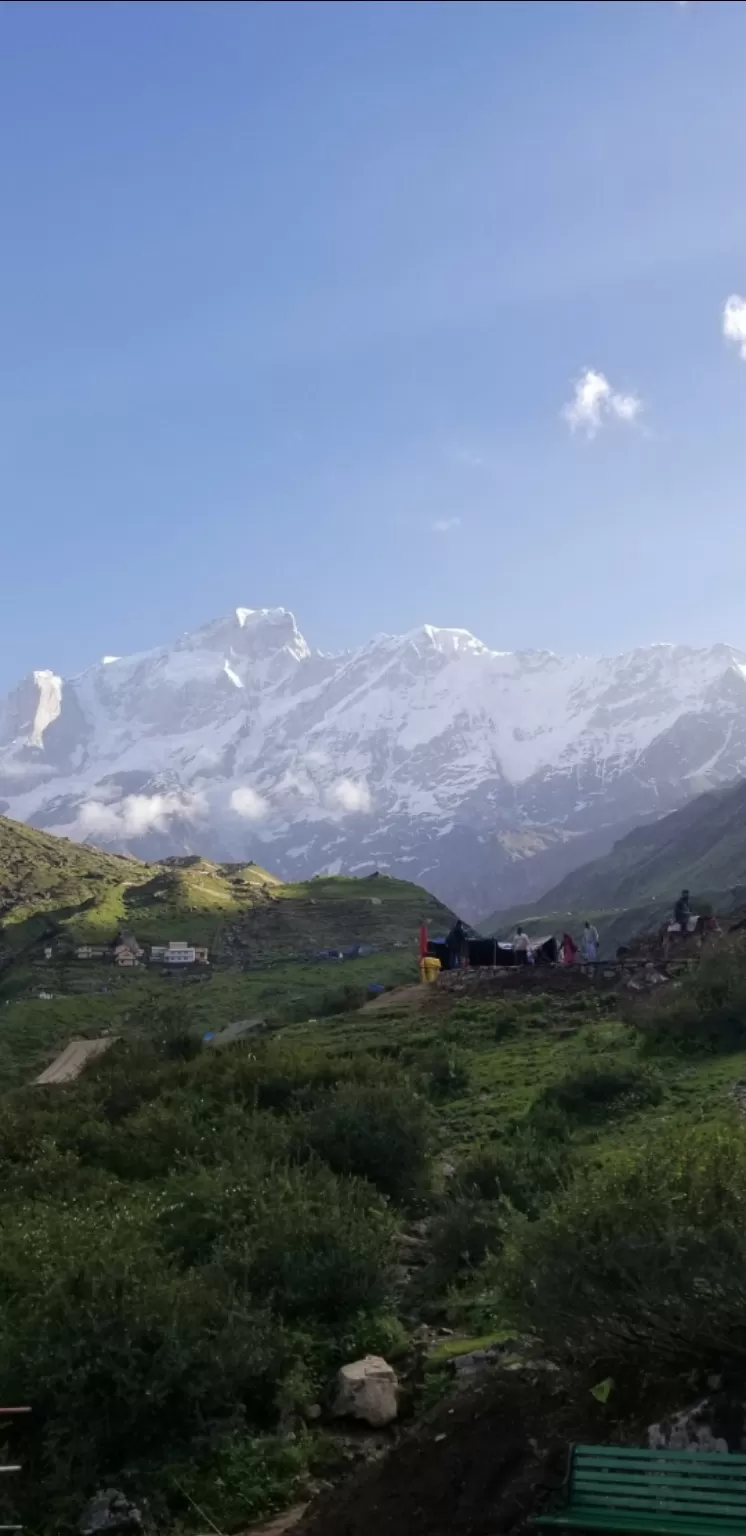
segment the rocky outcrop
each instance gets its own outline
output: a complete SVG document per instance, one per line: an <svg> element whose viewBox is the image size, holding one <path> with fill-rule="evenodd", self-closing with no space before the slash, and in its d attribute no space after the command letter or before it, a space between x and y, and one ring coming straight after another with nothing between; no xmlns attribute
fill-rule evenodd
<svg viewBox="0 0 746 1536"><path fill-rule="evenodd" d="M81 1536L124 1536L140 1536L144 1527L143 1515L139 1507L130 1501L119 1489L108 1488L99 1491L89 1500L77 1524Z"/></svg>
<svg viewBox="0 0 746 1536"><path fill-rule="evenodd" d="M338 1374L336 1395L332 1411L335 1417L350 1417L366 1423L372 1427L381 1428L395 1421L398 1413L398 1400L399 1386L396 1374L391 1366L381 1357L370 1355L343 1366Z"/></svg>
<svg viewBox="0 0 746 1536"><path fill-rule="evenodd" d="M714 1388L712 1395L656 1424L651 1425L648 1430L648 1444L651 1449L665 1449L701 1452L746 1452L746 1403L740 1394L735 1395Z"/></svg>

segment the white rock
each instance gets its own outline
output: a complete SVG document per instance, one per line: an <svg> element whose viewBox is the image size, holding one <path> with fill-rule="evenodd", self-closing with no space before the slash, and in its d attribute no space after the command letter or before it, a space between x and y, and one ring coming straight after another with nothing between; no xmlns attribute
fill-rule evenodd
<svg viewBox="0 0 746 1536"><path fill-rule="evenodd" d="M343 1366L337 1376L337 1393L332 1412L335 1416L356 1418L374 1427L382 1427L396 1420L398 1409L398 1379L393 1369L382 1357L368 1355L361 1359Z"/></svg>

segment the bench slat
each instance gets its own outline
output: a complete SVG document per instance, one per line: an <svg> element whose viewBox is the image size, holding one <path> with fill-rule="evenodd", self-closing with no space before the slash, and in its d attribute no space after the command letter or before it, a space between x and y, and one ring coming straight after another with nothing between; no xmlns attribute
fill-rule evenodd
<svg viewBox="0 0 746 1536"><path fill-rule="evenodd" d="M670 1488L676 1491L724 1493L733 1500L742 1501L746 1506L746 1486L726 1479L710 1481L702 1478L689 1478L678 1477L670 1479L651 1473L642 1477L631 1475L625 1479L621 1475L604 1477L601 1473L593 1474L587 1473L573 1478L573 1488L578 1489L600 1485L612 1490L630 1488L641 1492L648 1491L653 1492L662 1488Z"/></svg>
<svg viewBox="0 0 746 1536"><path fill-rule="evenodd" d="M655 1514L675 1513L705 1516L709 1513L715 1518L719 1516L736 1518L740 1517L746 1526L746 1506L742 1503L733 1503L725 1499L716 1503L710 1496L662 1495L651 1498L647 1496L621 1495L617 1492L596 1489L580 1497L572 1496L568 1507L572 1510L597 1506L602 1506L631 1514L649 1511Z"/></svg>
<svg viewBox="0 0 746 1536"><path fill-rule="evenodd" d="M663 1464L667 1462L695 1461L703 1463L734 1465L746 1468L746 1453L706 1452L693 1452L686 1450L670 1449L654 1450L635 1447L583 1445L574 1447L573 1457L575 1462L579 1463L586 1460L621 1461L626 1463L634 1461Z"/></svg>
<svg viewBox="0 0 746 1536"><path fill-rule="evenodd" d="M661 1493L670 1491L675 1497L720 1498L738 1504L746 1510L746 1489L730 1484L727 1479L717 1484L685 1479L668 1480L651 1474L643 1478L603 1477L587 1475L572 1479L573 1494L602 1487L611 1494L623 1494L628 1491L636 1496L660 1497Z"/></svg>
<svg viewBox="0 0 746 1536"><path fill-rule="evenodd" d="M682 1519L677 1516L664 1517L646 1516L644 1521L638 1516L628 1519L621 1515L614 1516L605 1510L589 1510L580 1515L564 1514L538 1516L535 1520L536 1525L623 1533L629 1531L643 1533L647 1536L703 1536L703 1526L701 1520ZM743 1536L743 1520L718 1521L707 1523L707 1536Z"/></svg>

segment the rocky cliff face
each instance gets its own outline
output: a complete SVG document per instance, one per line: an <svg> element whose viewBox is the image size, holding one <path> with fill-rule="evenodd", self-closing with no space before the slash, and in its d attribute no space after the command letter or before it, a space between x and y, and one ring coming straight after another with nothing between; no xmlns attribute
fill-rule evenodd
<svg viewBox="0 0 746 1536"><path fill-rule="evenodd" d="M286 610L239 610L162 649L106 661L67 681L51 670L32 673L0 705L0 811L42 827L147 857L195 851L223 859L257 858L286 878L303 878L320 870L362 873L378 867L424 884L470 915L536 896L573 867L603 852L633 823L671 809L707 787L732 779L746 768L746 656L722 644L705 650L659 645L612 658L560 657L546 652L494 653L467 631L426 626L403 636L380 636L355 652L333 657L311 649Z"/></svg>

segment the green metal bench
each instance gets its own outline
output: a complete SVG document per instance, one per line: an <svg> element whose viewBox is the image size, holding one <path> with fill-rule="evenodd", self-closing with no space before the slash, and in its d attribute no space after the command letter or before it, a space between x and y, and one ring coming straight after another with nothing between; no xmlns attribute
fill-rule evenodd
<svg viewBox="0 0 746 1536"><path fill-rule="evenodd" d="M645 1533L650 1536L746 1536L746 1455L661 1450L656 1451L610 1446L576 1446L572 1447L560 1505L554 1511L536 1515L534 1524L594 1531Z"/></svg>

